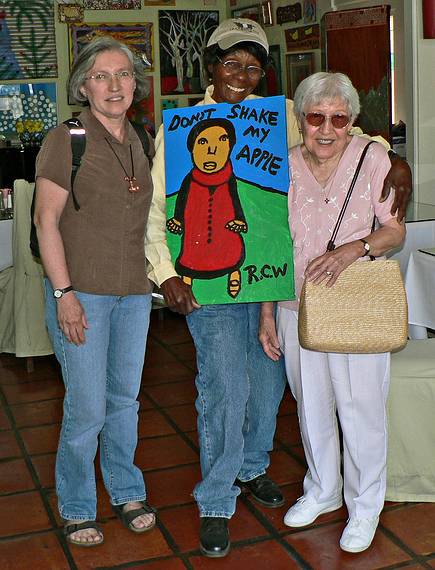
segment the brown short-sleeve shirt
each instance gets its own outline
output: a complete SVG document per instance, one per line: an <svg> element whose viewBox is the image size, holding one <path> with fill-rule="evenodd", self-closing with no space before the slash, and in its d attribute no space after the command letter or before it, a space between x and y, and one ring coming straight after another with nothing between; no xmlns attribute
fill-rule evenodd
<svg viewBox="0 0 435 570"><path fill-rule="evenodd" d="M65 250L67 264L73 287L79 291L96 294L115 295L143 294L151 292L152 286L146 275L144 238L153 190L148 158L144 154L142 144L133 128L127 121L126 136L123 143L118 142L87 109L78 116L86 131L86 149L74 182L74 193L80 205L79 211L75 210L72 198L70 181L72 156L70 135L67 126L61 125L52 130L45 139L36 163L36 176L48 179L59 185L70 193L60 220L59 227ZM130 177L134 173L139 191L131 194L121 162Z"/></svg>

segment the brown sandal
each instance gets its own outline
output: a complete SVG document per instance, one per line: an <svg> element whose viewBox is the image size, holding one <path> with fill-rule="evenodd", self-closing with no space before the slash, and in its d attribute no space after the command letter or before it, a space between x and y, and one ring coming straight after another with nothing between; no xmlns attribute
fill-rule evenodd
<svg viewBox="0 0 435 570"><path fill-rule="evenodd" d="M104 542L104 538L102 530L100 526L94 521L85 521L81 523L67 522L66 523L63 529L63 532L68 542L77 546L87 547L91 547L100 545ZM100 540L96 541L79 541L72 538L71 535L76 532L82 530L86 530L88 529L93 529L97 530L100 535Z"/></svg>
<svg viewBox="0 0 435 570"><path fill-rule="evenodd" d="M119 505L112 505L112 510L117 516L126 528L136 533L141 533L146 532L150 530L155 527L156 523L156 519L155 515L152 522L148 526L141 528L136 527L132 524L134 520L139 516L146 514L155 514L156 510L148 505L145 501L139 501L142 506L136 509L125 512L124 509L125 504Z"/></svg>

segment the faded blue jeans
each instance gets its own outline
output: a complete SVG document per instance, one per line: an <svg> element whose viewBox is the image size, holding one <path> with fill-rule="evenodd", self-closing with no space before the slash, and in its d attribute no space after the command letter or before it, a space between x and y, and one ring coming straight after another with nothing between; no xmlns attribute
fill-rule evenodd
<svg viewBox="0 0 435 570"><path fill-rule="evenodd" d="M235 513L236 499L241 490L234 484L236 477L242 481L248 481L264 473L269 465L269 453L273 448L273 441L276 425L276 416L286 383L283 361L274 362L265 355L258 338L260 303L242 303L223 305L206 305L188 315L187 322L196 347L198 373L196 378L197 396L196 403L202 477L202 481L195 486L194 493L201 517L210 516L229 518Z"/></svg>
<svg viewBox="0 0 435 570"><path fill-rule="evenodd" d="M46 320L56 356L61 366L65 390L62 425L56 460L56 487L61 517L68 520L80 519L95 520L97 507L94 462L99 440L100 444L100 462L104 482L112 504L119 505L127 502L145 500L146 496L145 486L141 470L133 464L137 444L138 396L143 366L151 303L151 295L116 296L75 293L84 308L89 327L86 331L85 345L77 346L68 341L58 325L55 301L50 283L46 279Z"/></svg>

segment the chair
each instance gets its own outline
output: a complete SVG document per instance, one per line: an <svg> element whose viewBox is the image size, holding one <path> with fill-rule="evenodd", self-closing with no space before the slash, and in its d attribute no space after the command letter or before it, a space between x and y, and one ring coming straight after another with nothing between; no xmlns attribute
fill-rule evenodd
<svg viewBox="0 0 435 570"><path fill-rule="evenodd" d="M14 353L19 357L31 357L52 354L53 350L48 335L45 324L43 277L43 270L41 265L32 257L29 246L30 224L30 208L35 185L24 180L16 180L14 184L13 266L2 272L3 278L0 282L0 352ZM28 370L31 371L31 362L28 360Z"/></svg>
<svg viewBox="0 0 435 570"><path fill-rule="evenodd" d="M395 501L435 501L435 338L424 340L410 340L404 350L392 355L391 366L391 382L388 403L389 443L387 466L387 485L386 500Z"/></svg>

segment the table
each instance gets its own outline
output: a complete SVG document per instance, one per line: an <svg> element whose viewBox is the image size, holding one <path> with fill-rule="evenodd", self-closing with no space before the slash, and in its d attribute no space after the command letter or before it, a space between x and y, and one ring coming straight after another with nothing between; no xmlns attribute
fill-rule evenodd
<svg viewBox="0 0 435 570"><path fill-rule="evenodd" d="M408 302L408 311L409 333L410 338L417 339L422 339L427 338L427 328L435 329L435 255L416 250L411 252L405 274L405 285Z"/></svg>
<svg viewBox="0 0 435 570"><path fill-rule="evenodd" d="M0 220L0 271L1 271L13 265L12 246L12 237L13 219L7 219L5 220Z"/></svg>

